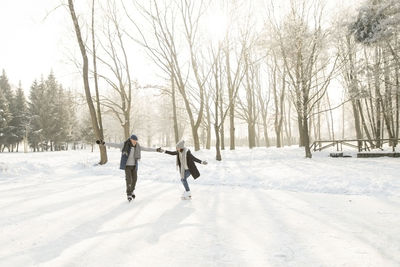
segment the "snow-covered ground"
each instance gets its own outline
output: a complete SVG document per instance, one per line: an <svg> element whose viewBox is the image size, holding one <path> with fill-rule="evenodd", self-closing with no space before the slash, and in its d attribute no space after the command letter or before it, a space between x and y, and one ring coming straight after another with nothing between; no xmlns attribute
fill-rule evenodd
<svg viewBox="0 0 400 267"><path fill-rule="evenodd" d="M208 166L198 166L202 176L198 179L189 181L193 195L192 201L181 201L180 196L182 189L175 166L175 157L163 154L143 152L136 192L137 198L132 204L125 200L125 183L122 171L118 169L120 153L117 149L109 149L109 163L104 166L93 166L98 160L98 152L78 151L39 153L0 153L0 266L264 266L400 266L400 158L359 159L355 158L329 158L326 151L315 153L313 159L305 159L303 149L294 148L241 150L223 152L223 162L214 161L214 150L193 152L198 158L210 161Z"/></svg>

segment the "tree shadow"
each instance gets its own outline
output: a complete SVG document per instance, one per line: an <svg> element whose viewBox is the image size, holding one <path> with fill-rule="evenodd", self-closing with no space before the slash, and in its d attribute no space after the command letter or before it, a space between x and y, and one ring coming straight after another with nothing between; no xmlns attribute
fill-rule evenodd
<svg viewBox="0 0 400 267"><path fill-rule="evenodd" d="M153 244L158 242L162 236L168 233L176 230L183 227L195 226L197 224L181 223L192 214L194 210L191 206L190 201L179 201L174 207L170 209L165 211L155 222L149 224L149 226L152 230L147 239L148 242Z"/></svg>

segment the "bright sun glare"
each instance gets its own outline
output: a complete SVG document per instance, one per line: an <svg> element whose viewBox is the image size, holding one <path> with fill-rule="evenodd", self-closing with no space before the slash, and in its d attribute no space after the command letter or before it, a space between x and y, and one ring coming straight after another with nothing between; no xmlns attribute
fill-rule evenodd
<svg viewBox="0 0 400 267"><path fill-rule="evenodd" d="M223 40L226 34L228 26L228 21L227 16L221 13L213 13L208 16L207 21L207 29L210 39L214 41L219 41Z"/></svg>

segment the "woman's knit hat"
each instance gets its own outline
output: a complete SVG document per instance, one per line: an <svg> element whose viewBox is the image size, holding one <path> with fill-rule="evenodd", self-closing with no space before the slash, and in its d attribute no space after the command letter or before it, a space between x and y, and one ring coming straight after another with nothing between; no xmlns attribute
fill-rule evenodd
<svg viewBox="0 0 400 267"><path fill-rule="evenodd" d="M186 141L183 140L179 141L176 145L176 149L183 149L185 146L185 142Z"/></svg>

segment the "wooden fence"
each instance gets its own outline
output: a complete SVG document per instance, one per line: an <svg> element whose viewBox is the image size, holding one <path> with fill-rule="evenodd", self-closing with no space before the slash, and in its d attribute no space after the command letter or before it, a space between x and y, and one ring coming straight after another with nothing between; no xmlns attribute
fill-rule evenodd
<svg viewBox="0 0 400 267"><path fill-rule="evenodd" d="M383 144L388 143L392 147L393 153L395 150L395 146L399 143L400 139L378 139L380 140L374 139L373 140L367 139L344 139L340 140L317 140L312 143L310 147L311 151L320 151L327 148L332 147L336 147L337 151L342 151L344 145L353 148L358 149L359 152L364 151L369 151L374 148L382 149ZM376 145L379 144L379 146Z"/></svg>

